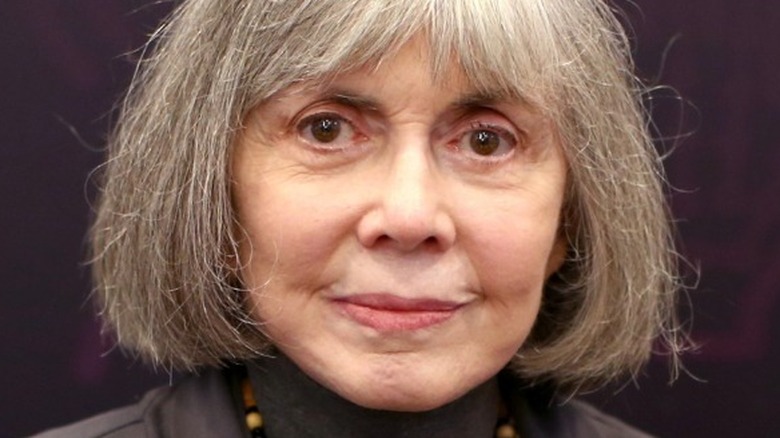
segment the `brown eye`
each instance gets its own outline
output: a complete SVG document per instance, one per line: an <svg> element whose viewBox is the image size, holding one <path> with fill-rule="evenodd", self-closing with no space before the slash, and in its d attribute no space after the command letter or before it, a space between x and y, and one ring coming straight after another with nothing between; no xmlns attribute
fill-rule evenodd
<svg viewBox="0 0 780 438"><path fill-rule="evenodd" d="M471 125L470 129L462 132L456 141L456 149L466 157L470 157L474 159L493 161L510 157L514 152L518 145L518 137L515 132L505 127L504 124L488 124L481 122L476 122Z"/></svg>
<svg viewBox="0 0 780 438"><path fill-rule="evenodd" d="M300 139L306 144L321 151L331 151L342 150L353 147L359 144L364 140L364 136L358 131L350 120L340 114L332 112L320 112L308 116L301 119L296 125L296 129Z"/></svg>
<svg viewBox="0 0 780 438"><path fill-rule="evenodd" d="M309 128L312 138L321 143L328 143L332 142L338 138L342 129L341 120L333 117L320 117L310 121L310 125Z"/></svg>
<svg viewBox="0 0 780 438"><path fill-rule="evenodd" d="M477 154L483 156L488 156L493 154L497 150L498 150L501 144L501 138L497 133L486 130L478 130L472 132L469 139L469 147Z"/></svg>

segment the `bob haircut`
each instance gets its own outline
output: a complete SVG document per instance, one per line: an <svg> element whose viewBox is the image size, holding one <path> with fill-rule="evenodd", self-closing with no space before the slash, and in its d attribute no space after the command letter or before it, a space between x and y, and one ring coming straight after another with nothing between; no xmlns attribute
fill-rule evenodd
<svg viewBox="0 0 780 438"><path fill-rule="evenodd" d="M91 238L95 292L106 327L115 333L120 345L163 367L189 369L247 359L269 351L271 344L262 332L262 322L252 321L245 308L245 293L237 274L239 242L244 238L231 204L231 152L247 112L292 84L319 81L361 67L381 68L381 62L417 34L426 37L434 74L440 77L455 60L478 91L524 101L555 122L569 167L562 228L569 242L568 256L561 269L546 283L541 310L531 334L509 366L532 383L544 381L571 393L595 387L629 373L635 376L656 345L670 355L675 366L682 343L674 313L678 276L660 158L649 137L647 116L640 103L646 90L634 77L627 38L610 5L603 0L192 0L183 2L152 38L153 49L143 57L123 105L108 150Z"/></svg>

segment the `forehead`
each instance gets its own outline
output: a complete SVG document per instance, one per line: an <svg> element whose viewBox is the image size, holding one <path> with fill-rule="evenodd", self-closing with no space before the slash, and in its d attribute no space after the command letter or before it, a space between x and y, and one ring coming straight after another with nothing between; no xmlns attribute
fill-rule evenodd
<svg viewBox="0 0 780 438"><path fill-rule="evenodd" d="M523 97L514 92L498 86L485 86L474 81L464 69L455 52L446 60L446 64L435 65L436 55L432 49L428 38L421 32L402 45L369 62L326 73L315 79L302 80L279 93L276 97L289 97L318 94L334 96L366 108L377 108L383 105L377 96L382 96L398 102L413 96L429 94L430 100L446 96L452 104L464 107L499 103L528 104Z"/></svg>

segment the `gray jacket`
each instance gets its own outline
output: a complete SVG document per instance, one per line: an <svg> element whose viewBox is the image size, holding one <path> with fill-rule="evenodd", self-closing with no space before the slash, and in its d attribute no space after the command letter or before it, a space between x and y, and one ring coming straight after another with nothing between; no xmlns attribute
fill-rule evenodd
<svg viewBox="0 0 780 438"><path fill-rule="evenodd" d="M200 437L243 438L250 437L244 426L242 410L233 379L229 373L212 369L196 376L190 376L174 386L155 389L147 393L139 403L107 412L71 425L48 431L36 436L40 438L150 438L179 437L196 438ZM550 397L518 388L509 394L511 410L522 438L607 437L647 437L649 436L615 419L580 401L572 400L564 404L550 403Z"/></svg>

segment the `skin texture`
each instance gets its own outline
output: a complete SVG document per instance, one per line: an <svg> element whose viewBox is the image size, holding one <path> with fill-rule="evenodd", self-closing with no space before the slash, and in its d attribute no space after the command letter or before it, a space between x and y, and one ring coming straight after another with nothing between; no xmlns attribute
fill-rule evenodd
<svg viewBox="0 0 780 438"><path fill-rule="evenodd" d="M240 275L249 292L250 310L275 345L316 381L356 404L371 408L404 411L427 411L452 401L487 380L504 367L527 338L539 310L544 282L562 263L566 245L559 233L559 218L564 196L566 165L553 124L522 103L477 93L454 64L440 81L432 78L424 43L416 38L375 68L345 73L331 82L295 84L250 112L236 146L233 162L235 204L245 236L241 248Z"/></svg>

